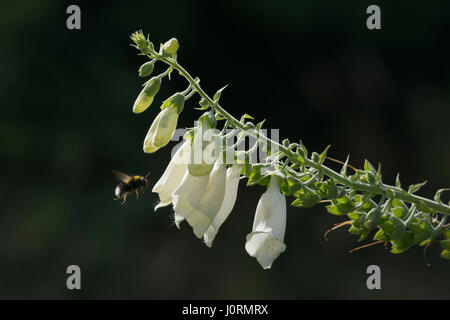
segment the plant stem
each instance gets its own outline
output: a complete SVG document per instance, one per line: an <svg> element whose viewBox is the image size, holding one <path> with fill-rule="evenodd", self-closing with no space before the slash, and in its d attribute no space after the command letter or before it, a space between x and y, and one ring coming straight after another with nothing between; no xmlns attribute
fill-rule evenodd
<svg viewBox="0 0 450 320"><path fill-rule="evenodd" d="M379 186L358 182L353 182L348 178L336 172L322 164L315 162L309 158L305 158L303 165L312 167L328 176L333 178L342 185L349 186L355 190L369 192L377 195L381 195L390 198L396 198L417 205L423 211L430 213L435 213L450 214L450 206L419 196L411 194L404 190L395 186L380 184ZM293 162L301 165L297 154L279 143L266 137L263 133L252 129L247 129L245 125L235 118L216 102L208 96L198 83L194 79L175 59L161 56L153 50L152 57L164 62L178 71L180 75L184 77L190 84L195 91L213 108L223 117L227 120L230 126L244 130L253 137L261 139L265 144L270 143L272 147L275 146Z"/></svg>

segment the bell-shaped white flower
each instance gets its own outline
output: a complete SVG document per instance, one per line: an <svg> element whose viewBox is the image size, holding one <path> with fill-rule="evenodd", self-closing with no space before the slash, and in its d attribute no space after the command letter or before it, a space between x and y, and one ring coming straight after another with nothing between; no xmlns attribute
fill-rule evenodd
<svg viewBox="0 0 450 320"><path fill-rule="evenodd" d="M281 253L285 251L286 247L284 243L284 238L286 226L286 201L285 197L280 191L280 177L273 175L270 180L270 184L266 192L263 194L258 203L254 220L252 232L247 235L245 248L249 255L256 258L260 265L265 269L271 268L273 262Z"/></svg>
<svg viewBox="0 0 450 320"><path fill-rule="evenodd" d="M172 194L172 198L173 208L175 212L174 217L175 224L179 227L181 222L185 220L194 210L201 199L208 185L209 175L197 177L190 175L188 171L186 170L185 174L179 186L175 190Z"/></svg>
<svg viewBox="0 0 450 320"><path fill-rule="evenodd" d="M225 196L226 174L227 172L226 165L217 161L214 166L209 176L208 184L201 199L195 209L186 219L193 229L194 234L201 239L217 215L222 205Z"/></svg>
<svg viewBox="0 0 450 320"><path fill-rule="evenodd" d="M160 88L161 84L161 77L154 77L147 81L144 87L138 96L133 106L133 112L137 114L141 113L147 109L152 103L156 94L157 94Z"/></svg>
<svg viewBox="0 0 450 320"><path fill-rule="evenodd" d="M212 128L209 128L209 124L205 121L195 129L195 134L193 140L191 144L190 161L188 165L188 169L191 175L196 176L200 176L209 175L213 168L217 156L216 152L219 145L219 141L218 136Z"/></svg>
<svg viewBox="0 0 450 320"><path fill-rule="evenodd" d="M161 111L158 115L154 120L145 138L143 148L145 153L151 153L156 152L159 148L163 147L169 143L176 129L179 114L176 107L170 106Z"/></svg>
<svg viewBox="0 0 450 320"><path fill-rule="evenodd" d="M227 218L231 212L234 206L237 196L238 188L239 184L240 172L243 165L234 164L233 166L227 169L226 180L225 192L223 201L218 213L208 228L204 235L204 239L205 243L208 247L211 247L213 241L221 226Z"/></svg>
<svg viewBox="0 0 450 320"><path fill-rule="evenodd" d="M177 187L181 184L181 182L187 171L187 164L189 157L190 148L189 141L184 141L182 145L174 155L171 160L165 171L151 191L159 194L160 203L153 209L157 210L158 208L166 206L172 203L172 194Z"/></svg>

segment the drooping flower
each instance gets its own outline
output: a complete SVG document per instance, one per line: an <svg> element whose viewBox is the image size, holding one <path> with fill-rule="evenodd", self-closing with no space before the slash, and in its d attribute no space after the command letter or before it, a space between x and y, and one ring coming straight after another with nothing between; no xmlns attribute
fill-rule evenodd
<svg viewBox="0 0 450 320"><path fill-rule="evenodd" d="M249 255L256 258L260 265L265 269L271 268L273 262L281 253L285 251L286 247L284 243L284 238L286 226L286 201L285 197L280 191L280 178L276 175L271 176L270 184L266 192L263 194L258 203L254 220L252 232L247 235L245 248Z"/></svg>
<svg viewBox="0 0 450 320"><path fill-rule="evenodd" d="M188 141L184 141L182 145L174 155L171 160L165 171L151 191L159 194L160 203L153 209L157 210L158 208L166 206L172 203L172 194L175 189L180 185L183 178L187 171L187 162L189 158L189 154L190 148Z"/></svg>
<svg viewBox="0 0 450 320"><path fill-rule="evenodd" d="M225 192L223 201L218 213L208 228L204 235L204 239L205 243L208 247L211 247L213 241L221 226L227 218L231 212L234 206L237 197L237 193L239 184L240 172L243 165L234 164L233 166L227 169L226 180Z"/></svg>
<svg viewBox="0 0 450 320"><path fill-rule="evenodd" d="M172 138L176 129L179 115L182 109L183 109L185 97L181 94L177 93L165 102L162 107L163 109L154 120L145 138L143 148L145 153L151 153L156 152L160 148L168 144Z"/></svg>
<svg viewBox="0 0 450 320"><path fill-rule="evenodd" d="M194 234L201 239L213 221L222 205L225 196L226 174L227 171L225 163L216 162L209 176L209 181L201 199L190 215L185 218L193 229Z"/></svg>
<svg viewBox="0 0 450 320"><path fill-rule="evenodd" d="M185 220L194 210L198 203L201 199L206 188L208 184L209 179L209 175L197 177L190 175L188 171L186 170L185 174L179 186L175 190L172 194L172 200L174 212L175 212L174 217L175 225L179 228L181 222Z"/></svg>

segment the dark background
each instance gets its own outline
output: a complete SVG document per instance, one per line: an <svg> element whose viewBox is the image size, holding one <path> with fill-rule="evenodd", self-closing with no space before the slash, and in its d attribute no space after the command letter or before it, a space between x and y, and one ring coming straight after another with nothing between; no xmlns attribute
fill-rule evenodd
<svg viewBox="0 0 450 320"><path fill-rule="evenodd" d="M382 162L385 183L393 183L398 171L405 185L430 180L419 193L430 198L437 189L450 186L449 110L450 104L450 64L448 42L450 34L450 3L446 1L236 1L181 1L73 2L81 7L82 30L66 29L66 7L72 3L56 1L2 1L0 13L0 147L2 176L0 182L0 298L286 299L363 299L450 298L449 262L439 257L440 245L432 245L427 252L431 267L427 267L419 247L400 255L392 255L381 246L349 254L348 250L360 245L343 228L330 234L328 243L322 236L331 225L346 219L329 215L321 205L311 209L289 208L286 238L287 249L267 272L244 250L245 236L251 231L254 212L263 187L246 188L243 180L236 205L210 249L197 239L185 223L179 231L171 222L169 207L153 213L156 196L149 191L137 201L133 196L124 207L112 199L116 181L109 170L114 169L143 175L151 170L150 185L155 183L170 160L170 145L151 156L142 153L142 142L162 100L186 85L175 74L171 82L165 80L153 106L137 117L131 109L143 81L136 71L145 60L130 45L129 34L142 28L156 45L176 36L180 41L179 61L192 75L200 77L203 88L210 94L229 83L220 101L235 117L247 112L260 120L267 118L267 128L280 128L281 136L296 141L301 138L309 150L320 151L331 143L329 155L343 160L350 152L352 165L361 167L365 157L375 164ZM366 268L375 263L382 269L382 291L371 291L366 288ZM82 269L82 291L66 290L66 268L73 263ZM369 31L366 27L366 7L378 3L382 12L382 30ZM181 117L179 127L191 126L200 113L193 110L196 99L189 100Z"/></svg>

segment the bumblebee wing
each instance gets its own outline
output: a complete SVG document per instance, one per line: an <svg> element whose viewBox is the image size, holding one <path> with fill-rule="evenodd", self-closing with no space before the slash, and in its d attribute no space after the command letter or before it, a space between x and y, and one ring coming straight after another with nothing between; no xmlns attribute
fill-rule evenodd
<svg viewBox="0 0 450 320"><path fill-rule="evenodd" d="M129 175L122 172L116 170L112 170L113 175L120 181L126 183L130 182L133 178L134 177L129 176Z"/></svg>

